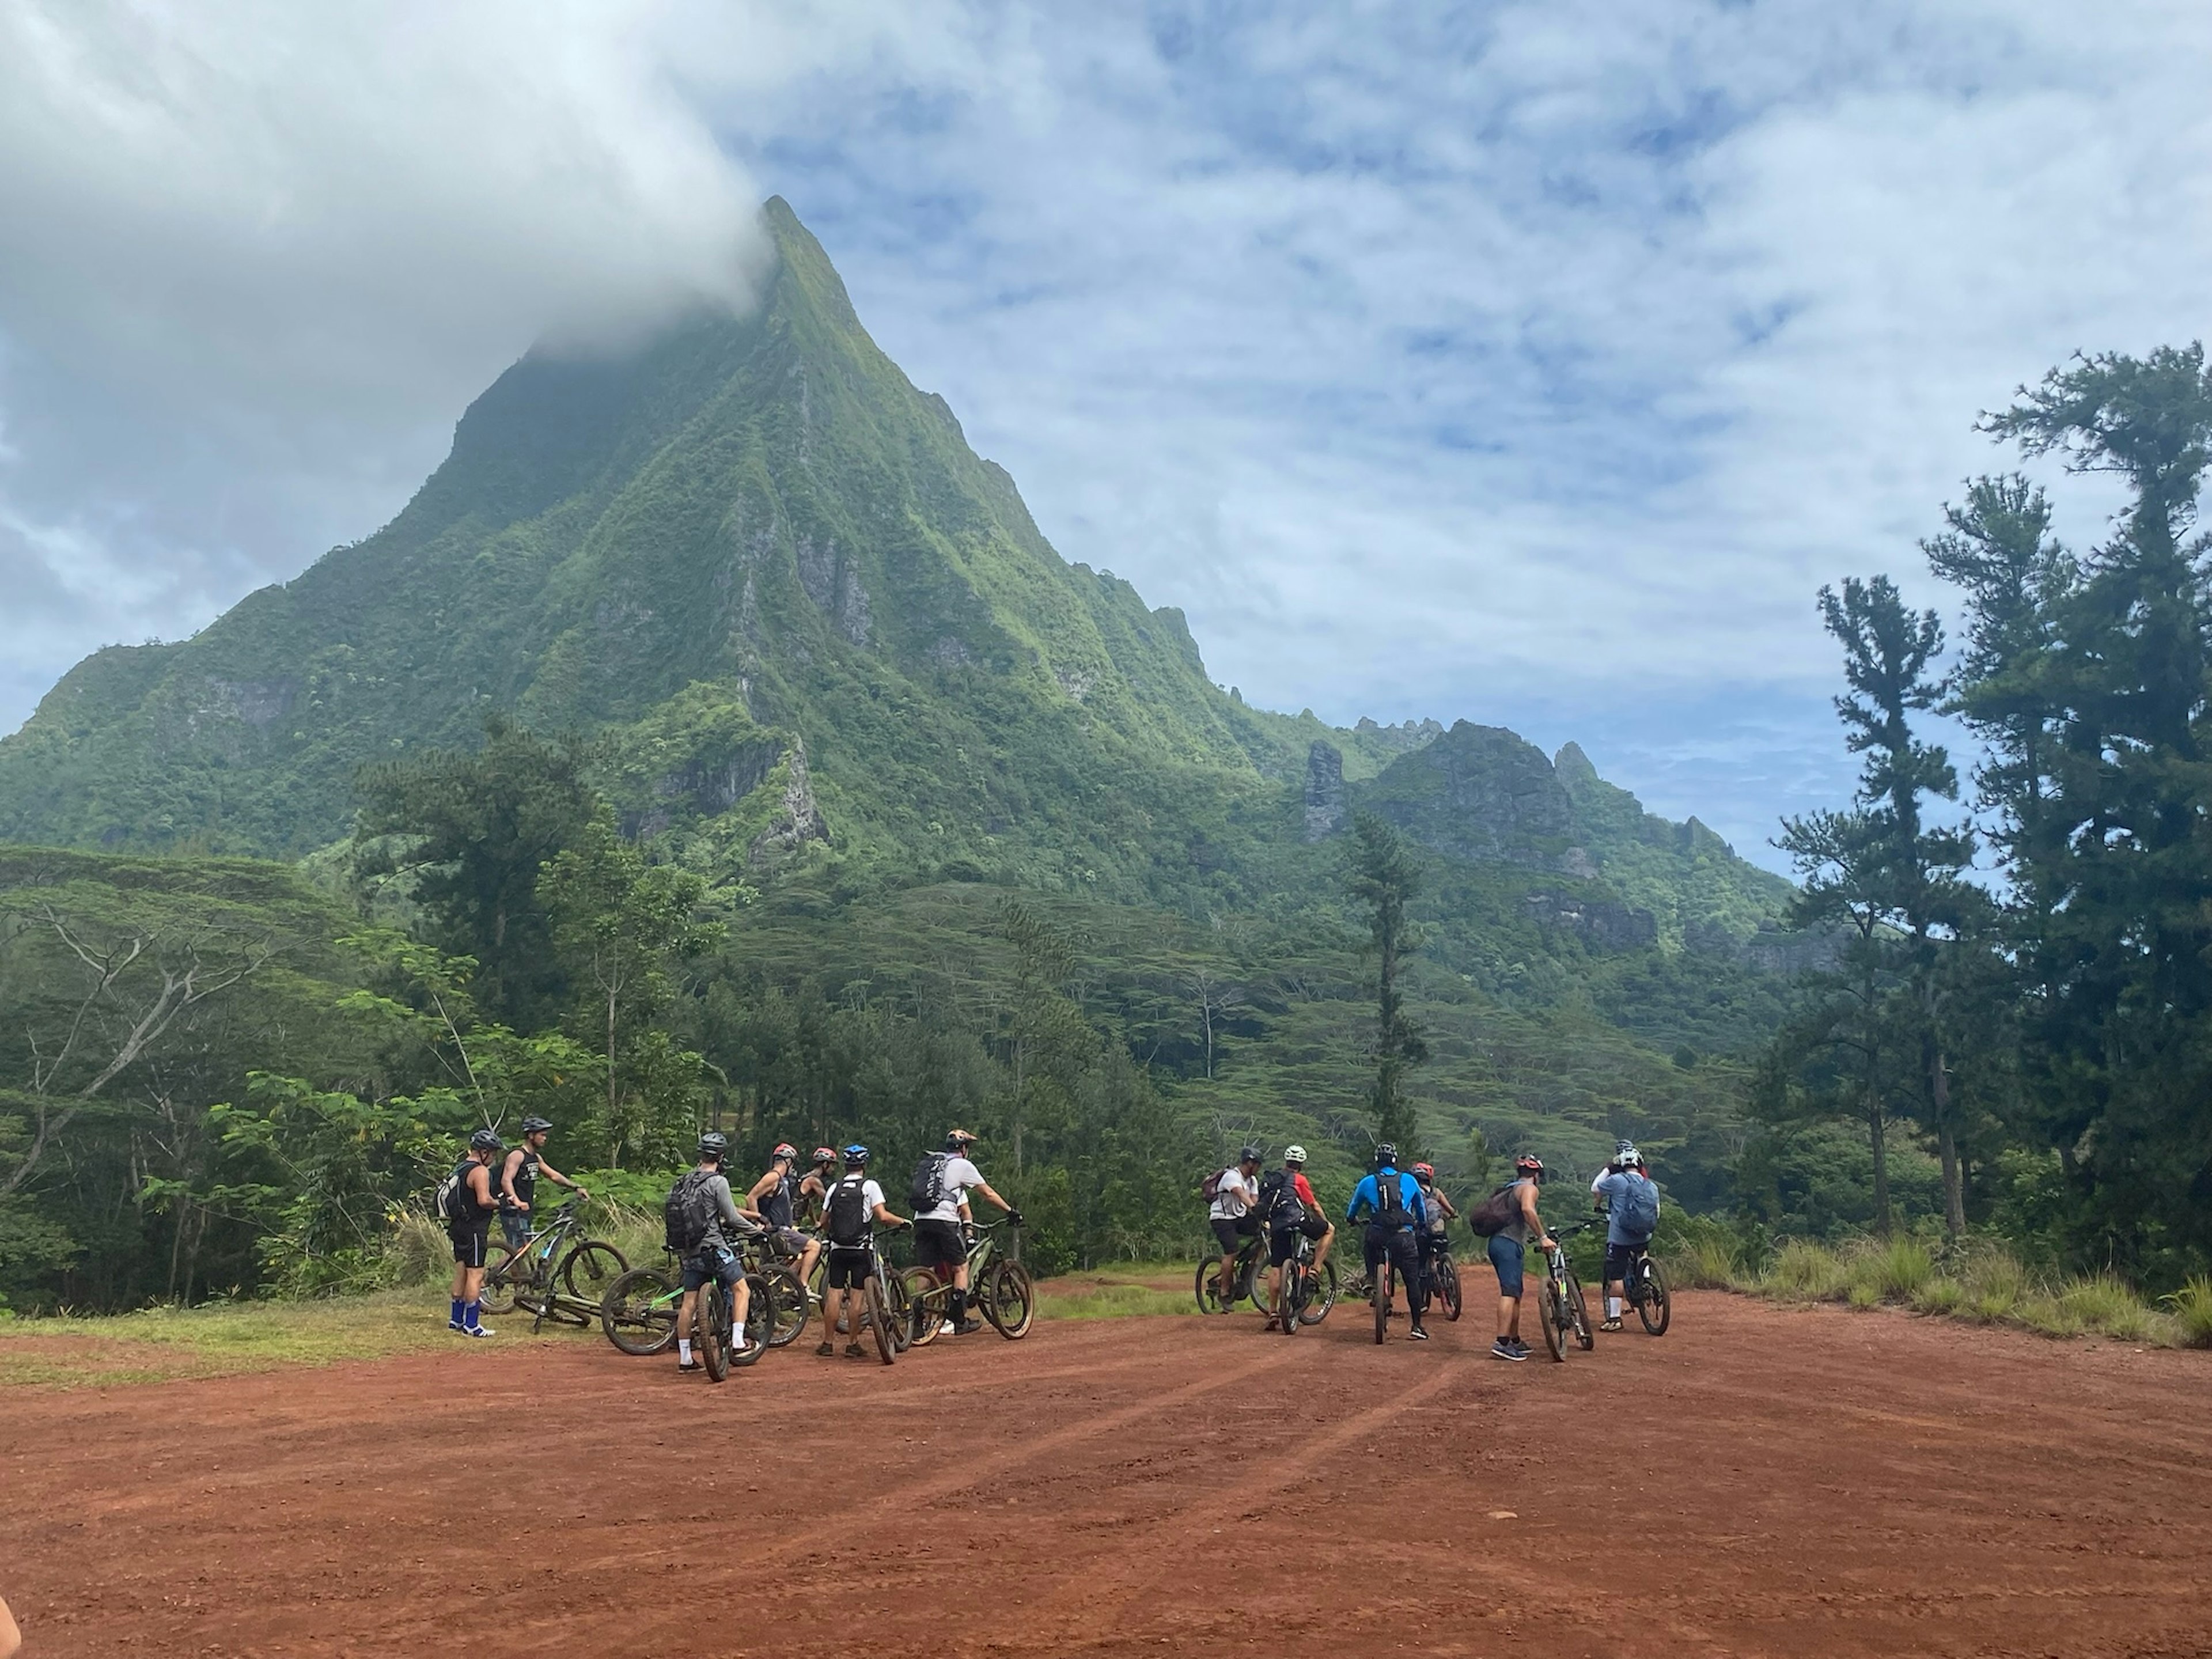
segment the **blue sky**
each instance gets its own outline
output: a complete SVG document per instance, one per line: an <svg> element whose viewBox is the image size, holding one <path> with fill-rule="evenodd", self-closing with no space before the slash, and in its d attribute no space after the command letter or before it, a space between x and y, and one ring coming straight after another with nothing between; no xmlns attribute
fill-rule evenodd
<svg viewBox="0 0 2212 1659"><path fill-rule="evenodd" d="M2012 464L1972 432L1973 416L2076 349L2137 350L2203 333L2212 227L2212 11L2154 5L1552 3L1444 6L636 6L318 10L253 3L167 20L39 0L0 0L0 574L18 598L0 617L0 726L12 726L67 664L106 639L177 635L387 517L441 453L459 408L533 337L617 335L702 292L741 300L758 254L746 217L762 193L784 193L831 251L871 331L920 385L946 395L979 450L1007 465L1057 547L1186 611L1216 677L1255 702L1345 720L1432 715L1510 724L1549 747L1571 737L1656 811L1701 817L1756 857L1778 813L1836 801L1850 787L1812 594L1844 574L1887 570L1933 601L1915 547L1967 475ZM2094 543L2112 501L2088 483L2053 478L2069 541Z"/></svg>

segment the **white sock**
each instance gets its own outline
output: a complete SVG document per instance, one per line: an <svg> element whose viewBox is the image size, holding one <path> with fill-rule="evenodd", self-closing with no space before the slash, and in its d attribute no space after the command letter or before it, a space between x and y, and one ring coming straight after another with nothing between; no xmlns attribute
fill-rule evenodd
<svg viewBox="0 0 2212 1659"><path fill-rule="evenodd" d="M1620 1297L1607 1297L1606 1302L1608 1320L1617 1320L1620 1318L1622 1304Z"/></svg>
<svg viewBox="0 0 2212 1659"><path fill-rule="evenodd" d="M692 1344L690 1339L684 1338L678 1340L678 1351L679 1363L689 1365L692 1361Z"/></svg>

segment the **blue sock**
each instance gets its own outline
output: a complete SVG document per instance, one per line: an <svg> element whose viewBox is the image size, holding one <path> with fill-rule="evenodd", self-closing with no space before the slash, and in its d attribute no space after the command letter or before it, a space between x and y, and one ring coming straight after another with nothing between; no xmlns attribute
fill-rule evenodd
<svg viewBox="0 0 2212 1659"><path fill-rule="evenodd" d="M458 1324L462 1322L465 1303L459 1297L451 1298L450 1323Z"/></svg>
<svg viewBox="0 0 2212 1659"><path fill-rule="evenodd" d="M480 1324L480 1301L471 1300L463 1304L462 1322L465 1328L475 1328Z"/></svg>

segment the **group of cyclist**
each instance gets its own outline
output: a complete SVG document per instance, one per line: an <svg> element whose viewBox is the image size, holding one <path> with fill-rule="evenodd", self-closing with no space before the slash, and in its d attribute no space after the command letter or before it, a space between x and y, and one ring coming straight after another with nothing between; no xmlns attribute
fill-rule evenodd
<svg viewBox="0 0 2212 1659"><path fill-rule="evenodd" d="M1236 1258L1243 1245L1266 1233L1268 1329L1279 1329L1293 1315L1285 1302L1285 1267L1310 1244L1313 1271L1322 1268L1335 1234L1304 1173L1306 1149L1294 1144L1285 1149L1282 1170L1261 1177L1261 1152L1251 1145L1206 1185L1210 1226L1221 1251L1217 1304L1225 1312L1236 1299ZM1396 1146L1385 1142L1375 1149L1376 1169L1359 1181L1344 1215L1346 1224L1361 1225L1364 1264L1380 1296L1389 1294L1385 1270L1406 1287L1410 1316L1408 1340L1425 1342L1432 1263L1446 1245L1447 1226L1461 1214L1438 1185L1432 1165L1421 1162L1401 1171ZM1524 1361L1532 1352L1519 1333L1528 1248L1548 1253L1559 1247L1538 1210L1538 1194L1548 1174L1540 1157L1526 1152L1515 1158L1512 1176L1468 1215L1498 1279L1499 1299L1493 1358ZM1621 1331L1626 1279L1635 1254L1647 1246L1657 1216L1657 1190L1637 1148L1626 1141L1591 1183L1592 1195L1607 1214L1605 1332Z"/></svg>

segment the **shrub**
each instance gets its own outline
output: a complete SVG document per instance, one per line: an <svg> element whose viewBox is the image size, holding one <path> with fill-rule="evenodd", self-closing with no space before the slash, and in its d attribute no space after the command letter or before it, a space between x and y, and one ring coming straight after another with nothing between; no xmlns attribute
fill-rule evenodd
<svg viewBox="0 0 2212 1659"><path fill-rule="evenodd" d="M2160 1334L2157 1316L2127 1284L2108 1273L2074 1279L2060 1288L2055 1299L2058 1307L2082 1328L2130 1340L2151 1340Z"/></svg>
<svg viewBox="0 0 2212 1659"><path fill-rule="evenodd" d="M414 1210L401 1212L397 1224L386 1243L381 1260L381 1276L385 1284L394 1288L408 1288L428 1284L447 1277L453 1263L453 1247L444 1227L431 1217Z"/></svg>
<svg viewBox="0 0 2212 1659"><path fill-rule="evenodd" d="M1957 1316L1967 1310L1969 1293L1966 1286L1957 1279L1936 1276L1921 1286L1909 1299L1913 1309L1919 1313L1934 1316Z"/></svg>
<svg viewBox="0 0 2212 1659"><path fill-rule="evenodd" d="M1899 1237L1863 1246L1853 1254L1851 1263L1853 1282L1870 1284L1882 1300L1909 1300L1937 1277L1935 1261L1927 1246L1913 1237Z"/></svg>
<svg viewBox="0 0 2212 1659"><path fill-rule="evenodd" d="M2212 1347L2212 1276L2199 1276L2190 1279L2180 1290L2164 1298L2176 1322L2178 1340L2185 1346Z"/></svg>
<svg viewBox="0 0 2212 1659"><path fill-rule="evenodd" d="M1830 1299L1843 1294L1847 1276L1844 1263L1833 1252L1799 1239L1785 1242L1763 1278L1762 1284L1783 1294L1813 1299Z"/></svg>

